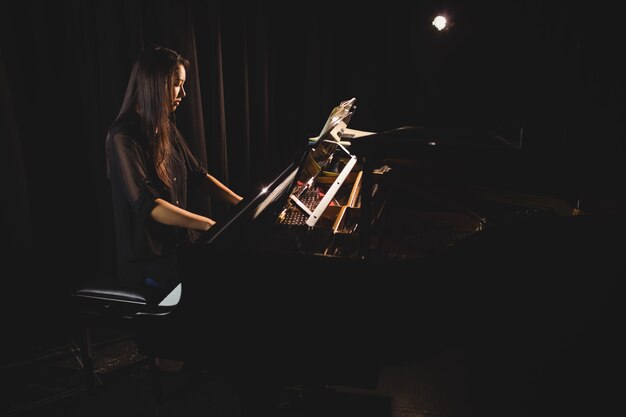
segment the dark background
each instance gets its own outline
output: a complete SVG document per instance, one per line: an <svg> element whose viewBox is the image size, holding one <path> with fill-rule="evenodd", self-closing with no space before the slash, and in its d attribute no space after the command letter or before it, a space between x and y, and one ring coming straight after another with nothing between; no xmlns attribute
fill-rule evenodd
<svg viewBox="0 0 626 417"><path fill-rule="evenodd" d="M4 5L0 13L0 113L3 240L3 284L7 300L2 311L8 333L15 332L7 348L26 355L33 346L28 337L43 338L56 329L54 312L75 285L98 270L110 270L114 262L113 231L104 157L105 134L120 106L132 63L144 44L159 43L177 50L193 61L187 83L188 96L177 113L180 128L212 173L243 194L254 193L304 146L307 138L318 134L330 110L340 101L356 96L358 108L349 126L361 130L381 131L407 125L475 126L499 131L522 144L522 150L547 162L553 171L569 179L568 187L584 201L614 201L624 194L624 67L615 14L600 2L586 3L547 1L463 1L365 2L292 2L288 7L248 1L23 0ZM455 24L445 33L436 32L430 22L437 11L447 12ZM27 332L18 322L18 318L34 325ZM215 206L216 218L225 213Z"/></svg>

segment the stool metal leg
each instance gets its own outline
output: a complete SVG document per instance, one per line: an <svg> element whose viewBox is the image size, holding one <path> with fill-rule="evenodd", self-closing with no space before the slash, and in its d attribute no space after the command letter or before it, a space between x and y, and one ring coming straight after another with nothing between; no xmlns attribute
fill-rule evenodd
<svg viewBox="0 0 626 417"><path fill-rule="evenodd" d="M85 325L81 335L79 348L80 352L80 359L82 370L82 374L83 380L88 390L93 390L98 385L99 381L95 373L93 357L94 353L93 348L92 329L87 325Z"/></svg>
<svg viewBox="0 0 626 417"><path fill-rule="evenodd" d="M152 354L148 354L149 369L151 382L151 387L155 403L160 404L164 402L164 392L161 377L161 370L158 362L158 358Z"/></svg>

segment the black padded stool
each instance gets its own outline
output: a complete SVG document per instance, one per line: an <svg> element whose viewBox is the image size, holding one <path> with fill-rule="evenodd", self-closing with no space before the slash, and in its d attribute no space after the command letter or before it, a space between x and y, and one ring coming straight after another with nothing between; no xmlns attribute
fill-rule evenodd
<svg viewBox="0 0 626 417"><path fill-rule="evenodd" d="M79 345L85 383L88 389L93 390L98 383L93 364L93 350L92 329L99 327L129 331L135 338L139 337L143 340L150 340L152 336L169 318L178 306L182 285L180 284L168 293L147 287L127 287L116 283L114 279L105 279L99 278L87 282L71 293L72 308L78 318L82 334ZM159 346L154 344L142 343L139 351L148 358L152 384L152 390L156 401L160 402L163 396L157 360L159 353Z"/></svg>

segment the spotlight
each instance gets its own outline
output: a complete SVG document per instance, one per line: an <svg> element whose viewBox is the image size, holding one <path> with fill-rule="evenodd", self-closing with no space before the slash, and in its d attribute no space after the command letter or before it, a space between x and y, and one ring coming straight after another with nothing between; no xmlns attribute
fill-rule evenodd
<svg viewBox="0 0 626 417"><path fill-rule="evenodd" d="M447 28L447 20L444 16L440 15L438 15L433 19L432 24L434 26L438 29L437 30L441 31Z"/></svg>

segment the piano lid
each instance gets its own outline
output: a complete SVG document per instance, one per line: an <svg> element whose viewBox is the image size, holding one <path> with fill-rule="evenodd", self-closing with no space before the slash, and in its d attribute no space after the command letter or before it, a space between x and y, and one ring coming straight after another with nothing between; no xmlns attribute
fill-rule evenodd
<svg viewBox="0 0 626 417"><path fill-rule="evenodd" d="M351 142L351 150L354 154L383 158L406 157L412 158L417 156L422 157L429 152L435 152L447 157L455 153L460 153L466 156L473 154L483 154L504 152L513 153L520 150L519 145L508 140L492 130L484 130L473 128L466 128L405 126L364 137L354 138Z"/></svg>

